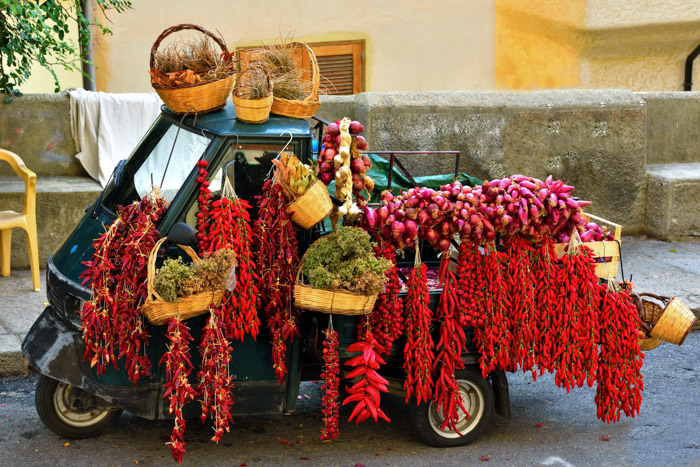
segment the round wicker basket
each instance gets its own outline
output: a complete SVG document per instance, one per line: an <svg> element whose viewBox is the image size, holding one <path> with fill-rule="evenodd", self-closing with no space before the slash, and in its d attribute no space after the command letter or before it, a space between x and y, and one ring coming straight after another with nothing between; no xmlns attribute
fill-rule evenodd
<svg viewBox="0 0 700 467"><path fill-rule="evenodd" d="M294 200L288 203L285 209L290 216L293 222L304 229L309 229L327 217L332 209L332 202L326 186L320 180L316 180L304 193Z"/></svg>
<svg viewBox="0 0 700 467"><path fill-rule="evenodd" d="M174 317L183 320L203 314L209 310L210 305L219 303L224 293L224 289L204 292L177 299L177 302L167 302L154 290L153 285L156 269L155 264L158 250L166 238L161 238L155 245L149 255L147 283L148 287L148 294L146 300L139 310L152 324L157 325L163 324ZM178 244L191 258L196 263L201 260L190 246Z"/></svg>
<svg viewBox="0 0 700 467"><path fill-rule="evenodd" d="M640 314L641 319L650 326L649 337L678 345L681 345L695 322L696 318L693 312L678 298L661 296L649 293L640 293L639 297L648 297L659 302L659 303L649 300L642 300L643 308Z"/></svg>
<svg viewBox="0 0 700 467"><path fill-rule="evenodd" d="M317 60L313 51L307 44L299 42L295 42L289 45L294 48L298 47L304 49L309 55L311 66L311 82L312 86L311 93L302 100L291 100L278 97L273 95L273 101L271 109L272 114L301 119L312 117L321 105L318 95L320 83L320 74Z"/></svg>
<svg viewBox="0 0 700 467"><path fill-rule="evenodd" d="M272 84L271 84L268 75L267 80L270 91L268 95L261 98L253 99L243 98L237 94L237 90L242 82L242 76L251 68L246 68L239 76L238 81L234 87L232 97L235 108L237 120L247 123L260 124L268 121L273 100Z"/></svg>
<svg viewBox="0 0 700 467"><path fill-rule="evenodd" d="M235 72L232 61L231 72L225 76L217 79L196 84L182 86L175 88L166 88L152 83L152 86L168 108L177 114L184 114L191 111L201 114L217 110L223 108L234 86L235 80ZM165 29L158 37L151 48L150 59L150 69L153 70L155 66L155 55L160 44L167 36L175 32L185 30L196 30L212 38L219 46L224 54L229 55L225 44L221 39L202 27L192 24L179 24Z"/></svg>
<svg viewBox="0 0 700 467"><path fill-rule="evenodd" d="M304 263L304 258L303 256L298 266L296 280L293 293L294 297L294 306L297 308L312 311L345 315L360 315L372 313L378 295L362 295L340 289L334 290L318 289L304 283L303 277L301 273Z"/></svg>

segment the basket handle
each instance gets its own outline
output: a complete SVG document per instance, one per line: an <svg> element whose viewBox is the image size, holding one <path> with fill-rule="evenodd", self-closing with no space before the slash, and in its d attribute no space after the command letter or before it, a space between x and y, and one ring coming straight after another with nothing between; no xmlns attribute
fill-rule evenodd
<svg viewBox="0 0 700 467"><path fill-rule="evenodd" d="M303 282L300 282L301 272L302 271L305 260L306 255L308 252L308 248L307 251L303 254L301 259L300 260L298 265L296 274L295 283L298 283L303 285Z"/></svg>
<svg viewBox="0 0 700 467"><path fill-rule="evenodd" d="M311 63L312 73L312 91L302 102L306 103L310 101L318 101L318 92L320 84L320 73L317 60L315 54L311 48L305 43L301 42L294 42L293 45L296 46L303 46L308 51Z"/></svg>
<svg viewBox="0 0 700 467"><path fill-rule="evenodd" d="M665 304L663 305L666 306L671 299L672 301L672 297L660 296L650 293L639 293L638 296L640 297L647 296L655 299Z"/></svg>
<svg viewBox="0 0 700 467"><path fill-rule="evenodd" d="M168 238L164 237L158 240L149 254L147 269L147 279L148 297L152 299L155 298L156 300L163 301L162 297L157 293L153 287L153 281L155 276L156 268L155 264L157 257L157 253L160 247ZM188 254L195 264L201 260L193 249L186 245L177 244L180 248Z"/></svg>
<svg viewBox="0 0 700 467"><path fill-rule="evenodd" d="M159 46L163 39L164 39L172 33L184 30L196 30L210 37L218 44L225 56L230 54L225 44L222 39L199 25L185 23L183 24L175 25L165 29L158 37L151 48L149 65L150 65L149 69L153 70L155 63L155 55Z"/></svg>

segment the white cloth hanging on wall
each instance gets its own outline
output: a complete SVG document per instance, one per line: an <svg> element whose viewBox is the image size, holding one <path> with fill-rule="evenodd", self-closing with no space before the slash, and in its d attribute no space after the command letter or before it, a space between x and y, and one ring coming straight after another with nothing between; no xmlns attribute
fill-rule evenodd
<svg viewBox="0 0 700 467"><path fill-rule="evenodd" d="M86 91L82 88L68 91L70 98L70 117L72 134L78 152L76 156L90 176L99 182L104 188L118 162L128 157L159 115L162 102L156 93L129 93L117 94Z"/></svg>

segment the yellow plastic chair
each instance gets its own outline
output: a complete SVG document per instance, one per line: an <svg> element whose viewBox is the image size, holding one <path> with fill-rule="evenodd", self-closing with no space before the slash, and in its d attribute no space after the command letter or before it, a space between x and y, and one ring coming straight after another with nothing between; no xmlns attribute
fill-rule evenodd
<svg viewBox="0 0 700 467"><path fill-rule="evenodd" d="M0 211L0 276L10 276L11 238L12 228L23 228L26 233L31 272L34 291L40 291L40 279L37 236L36 217L36 174L27 168L19 156L9 151L0 149L0 160L8 162L18 176L24 180L25 188L25 198L24 209L22 213L11 211Z"/></svg>

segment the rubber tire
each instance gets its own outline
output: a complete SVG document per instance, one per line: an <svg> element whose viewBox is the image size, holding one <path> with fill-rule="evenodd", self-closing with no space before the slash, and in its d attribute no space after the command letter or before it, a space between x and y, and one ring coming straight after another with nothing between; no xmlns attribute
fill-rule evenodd
<svg viewBox="0 0 700 467"><path fill-rule="evenodd" d="M495 412L495 400L492 387L489 381L482 378L481 372L473 367L468 367L455 373L458 383L463 382L467 383L475 395L478 401L482 401L484 406L480 416L467 432L463 432L461 437L451 430L439 431L439 426L435 427L431 424L430 413L435 403L431 401L417 405L413 399L409 404L409 416L417 436L423 443L436 447L453 447L466 445L477 439L481 434L485 427L489 425ZM466 410L471 410L468 405Z"/></svg>
<svg viewBox="0 0 700 467"><path fill-rule="evenodd" d="M114 424L121 414L123 410L113 409L104 414L105 411L100 411L97 421L93 424L72 425L63 418L59 417L55 403L54 395L59 391L63 391L70 390L70 386L48 377L44 375L40 375L35 391L35 406L40 419L46 427L61 437L72 439L79 439L97 436Z"/></svg>

